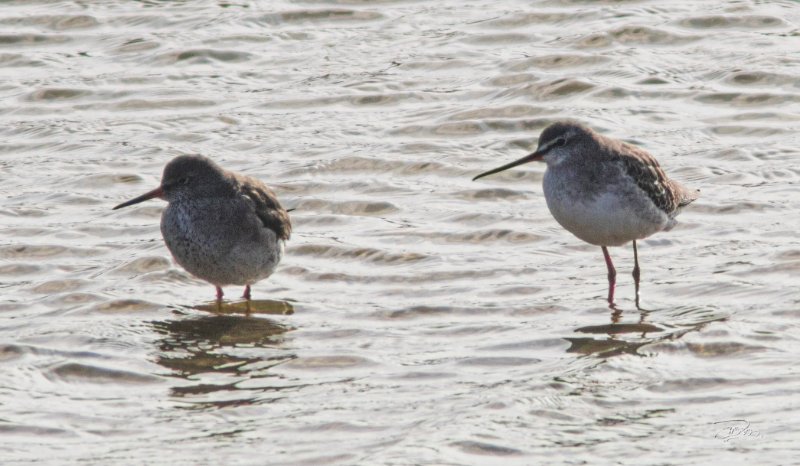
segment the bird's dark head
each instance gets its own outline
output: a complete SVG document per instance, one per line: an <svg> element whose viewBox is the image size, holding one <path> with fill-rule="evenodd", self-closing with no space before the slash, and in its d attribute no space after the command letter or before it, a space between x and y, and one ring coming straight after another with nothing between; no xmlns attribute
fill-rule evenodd
<svg viewBox="0 0 800 466"><path fill-rule="evenodd" d="M539 138L537 149L535 153L550 167L556 166L572 157L583 154L587 152L578 148L589 143L593 140L594 132L589 128L579 123L568 121L562 121L551 124L543 130Z"/></svg>
<svg viewBox="0 0 800 466"><path fill-rule="evenodd" d="M163 172L160 186L151 191L124 203L117 205L114 210L136 204L154 198L160 198L171 202L186 198L200 198L210 196L219 195L229 188L224 170L210 159L200 155L183 155L175 158L166 165Z"/></svg>
<svg viewBox="0 0 800 466"><path fill-rule="evenodd" d="M560 121L552 124L545 128L540 136L536 151L520 159L476 176L473 180L492 174L526 163L534 161L544 161L550 168L558 165L571 157L580 155L583 151L577 150L579 146L591 143L595 133L587 127L578 123L567 121Z"/></svg>
<svg viewBox="0 0 800 466"><path fill-rule="evenodd" d="M224 170L209 158L201 155L183 155L175 158L166 165L162 175L161 188L164 192L164 197L168 202L185 197L204 197L204 195L216 195L227 186Z"/></svg>

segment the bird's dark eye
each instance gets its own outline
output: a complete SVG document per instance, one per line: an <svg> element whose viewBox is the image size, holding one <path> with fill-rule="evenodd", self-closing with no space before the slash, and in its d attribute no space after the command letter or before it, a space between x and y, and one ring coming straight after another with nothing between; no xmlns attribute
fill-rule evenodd
<svg viewBox="0 0 800 466"><path fill-rule="evenodd" d="M553 146L556 147L562 147L566 145L566 139L564 138L557 138Z"/></svg>

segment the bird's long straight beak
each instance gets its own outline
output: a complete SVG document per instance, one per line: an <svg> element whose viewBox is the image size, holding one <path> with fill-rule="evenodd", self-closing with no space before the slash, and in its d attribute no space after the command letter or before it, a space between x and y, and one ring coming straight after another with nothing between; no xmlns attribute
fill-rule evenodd
<svg viewBox="0 0 800 466"><path fill-rule="evenodd" d="M155 198L164 198L164 193L163 189L160 185L159 187L133 199L115 206L112 210L115 210L129 206L140 203L147 200Z"/></svg>
<svg viewBox="0 0 800 466"><path fill-rule="evenodd" d="M471 180L474 181L480 178L503 171L522 164L535 161L541 161L544 154L538 152L534 152L522 158L497 168L488 171L478 175Z"/></svg>

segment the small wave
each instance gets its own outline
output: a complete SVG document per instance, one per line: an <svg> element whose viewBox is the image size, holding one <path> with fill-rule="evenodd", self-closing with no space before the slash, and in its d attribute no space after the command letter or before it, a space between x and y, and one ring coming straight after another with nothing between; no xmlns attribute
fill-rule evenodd
<svg viewBox="0 0 800 466"><path fill-rule="evenodd" d="M336 246L311 244L308 244L290 248L290 252L295 255L308 255L317 258L341 258L376 263L388 264L409 263L414 263L428 259L428 255L410 252L406 253L393 253L371 248L348 248Z"/></svg>
<svg viewBox="0 0 800 466"><path fill-rule="evenodd" d="M148 374L144 374L77 363L64 363L48 370L45 375L50 377L69 382L92 383L104 384L105 383L134 384L147 384L160 382L160 378Z"/></svg>
<svg viewBox="0 0 800 466"><path fill-rule="evenodd" d="M789 24L784 20L778 17L761 15L738 15L734 16L720 15L706 15L683 19L678 23L682 26L697 29L743 28L770 28L787 27Z"/></svg>
<svg viewBox="0 0 800 466"><path fill-rule="evenodd" d="M373 11L346 9L305 9L264 15L258 18L255 22L271 25L277 25L285 23L329 22L367 22L379 20L384 17L381 13Z"/></svg>

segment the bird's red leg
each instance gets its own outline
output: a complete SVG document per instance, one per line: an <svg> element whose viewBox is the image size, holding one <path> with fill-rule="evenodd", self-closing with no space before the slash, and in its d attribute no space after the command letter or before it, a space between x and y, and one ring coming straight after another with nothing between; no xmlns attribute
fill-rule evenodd
<svg viewBox="0 0 800 466"><path fill-rule="evenodd" d="M251 308L250 310L251 300L251 290L250 285L246 285L246 287L243 296L246 300L246 311L249 315Z"/></svg>
<svg viewBox="0 0 800 466"><path fill-rule="evenodd" d="M222 308L222 305L223 291L220 286L216 286L217 307L218 312L221 312Z"/></svg>
<svg viewBox="0 0 800 466"><path fill-rule="evenodd" d="M608 271L608 279L609 283L608 296L608 300L609 304L613 304L614 300L615 283L616 275L616 271L614 267L610 256L606 247L602 245L602 249L606 263Z"/></svg>
<svg viewBox="0 0 800 466"><path fill-rule="evenodd" d="M633 242L633 248L634 254L635 264L632 275L634 279L635 285L635 295L636 305L639 309L639 294L640 274L640 270L638 262L638 253L635 239Z"/></svg>

